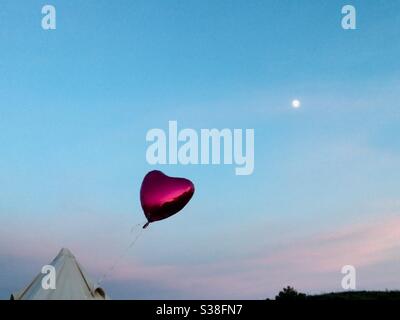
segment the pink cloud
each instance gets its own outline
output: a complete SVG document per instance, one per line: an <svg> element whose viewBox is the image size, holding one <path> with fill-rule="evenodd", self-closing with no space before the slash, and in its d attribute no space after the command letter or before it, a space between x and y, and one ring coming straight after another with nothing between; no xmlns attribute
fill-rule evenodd
<svg viewBox="0 0 400 320"><path fill-rule="evenodd" d="M187 293L187 297L200 298L262 298L275 295L284 285L295 285L298 289L310 292L329 290L340 290L341 267L350 263L358 269L374 267L376 271L380 264L391 263L397 259L400 248L400 216L387 217L335 230L327 234L320 234L291 241L275 247L266 246L250 256L243 257L243 248L238 251L236 256L213 262L182 265L178 263L165 264L145 263L137 259L122 259L104 283L105 288L114 281L126 281L130 283L137 281L155 283L174 291ZM2 252L5 247L18 247L18 252L12 254L45 259L44 264L59 251L58 243L47 242L50 244L42 247L39 242L45 243L50 240L42 238L31 242L24 238L14 243L2 244ZM81 263L93 275L101 275L111 266L112 260L104 259L104 253L93 253L91 241L80 243L75 248L71 248ZM386 283L396 279L385 278ZM375 285L379 286L379 281L374 281Z"/></svg>

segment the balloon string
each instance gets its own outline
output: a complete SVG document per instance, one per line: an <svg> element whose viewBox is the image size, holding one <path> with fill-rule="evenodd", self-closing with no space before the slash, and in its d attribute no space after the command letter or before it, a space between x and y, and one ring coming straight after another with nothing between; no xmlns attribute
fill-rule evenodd
<svg viewBox="0 0 400 320"><path fill-rule="evenodd" d="M130 234L132 234L135 230L135 229L140 232L136 232L136 236L134 238L126 248L122 254L117 258L111 266L103 275L97 283L97 285L100 285L114 270L119 262L121 262L128 252L134 245L136 242L140 237L144 230L143 228L137 229L143 224L135 224L131 229Z"/></svg>
<svg viewBox="0 0 400 320"><path fill-rule="evenodd" d="M134 225L133 225L131 229L130 234L131 234L141 226L141 223L139 223Z"/></svg>

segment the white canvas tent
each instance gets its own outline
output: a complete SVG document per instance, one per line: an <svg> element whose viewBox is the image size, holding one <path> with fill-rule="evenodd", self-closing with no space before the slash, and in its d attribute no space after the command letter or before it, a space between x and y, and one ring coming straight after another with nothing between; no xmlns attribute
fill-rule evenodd
<svg viewBox="0 0 400 320"><path fill-rule="evenodd" d="M56 257L50 264L50 265L54 266L56 273L56 289L44 289L42 286L42 279L46 274L39 273L29 285L22 290L12 295L10 299L17 300L104 300L108 298L103 289L94 285L88 278L82 268L73 255L68 249L63 248Z"/></svg>

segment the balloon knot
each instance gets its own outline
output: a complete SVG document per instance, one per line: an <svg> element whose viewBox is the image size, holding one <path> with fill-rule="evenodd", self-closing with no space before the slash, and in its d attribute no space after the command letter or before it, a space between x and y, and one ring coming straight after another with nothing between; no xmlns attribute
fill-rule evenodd
<svg viewBox="0 0 400 320"><path fill-rule="evenodd" d="M143 229L145 229L149 226L150 222L147 222L143 227Z"/></svg>

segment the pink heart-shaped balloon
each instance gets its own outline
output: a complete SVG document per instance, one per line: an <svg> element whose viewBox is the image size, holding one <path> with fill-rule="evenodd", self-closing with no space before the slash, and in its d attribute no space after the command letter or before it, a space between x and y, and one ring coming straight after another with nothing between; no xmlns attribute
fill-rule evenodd
<svg viewBox="0 0 400 320"><path fill-rule="evenodd" d="M179 212L189 201L192 197L195 189L193 184L189 179L170 177L159 171L155 170L150 172L145 176L141 186L140 195L141 205L148 222L144 227L145 228L149 223L165 219Z"/></svg>

